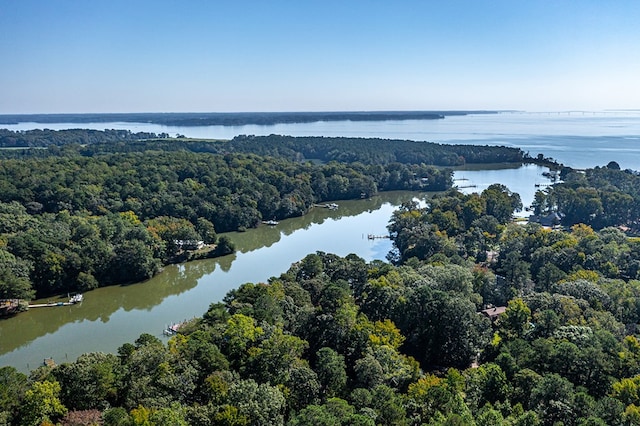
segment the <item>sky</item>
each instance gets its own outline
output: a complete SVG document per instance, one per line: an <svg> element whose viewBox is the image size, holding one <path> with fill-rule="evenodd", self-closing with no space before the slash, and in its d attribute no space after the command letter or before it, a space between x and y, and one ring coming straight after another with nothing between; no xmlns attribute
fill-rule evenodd
<svg viewBox="0 0 640 426"><path fill-rule="evenodd" d="M542 111L639 109L640 103L640 0L443 0L435 1L321 0L218 1L210 0L0 0L0 113L193 112L435 110L511 110Z"/></svg>

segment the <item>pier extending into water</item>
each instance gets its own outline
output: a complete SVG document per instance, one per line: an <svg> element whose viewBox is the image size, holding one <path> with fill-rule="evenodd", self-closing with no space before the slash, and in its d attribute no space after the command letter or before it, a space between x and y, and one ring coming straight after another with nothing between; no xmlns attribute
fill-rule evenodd
<svg viewBox="0 0 640 426"><path fill-rule="evenodd" d="M39 304L29 304L27 308L53 307L62 306L69 306L77 304L83 301L83 294L78 294L70 297L67 302L51 302Z"/></svg>
<svg viewBox="0 0 640 426"><path fill-rule="evenodd" d="M50 303L38 304L31 304L27 306L30 308L50 307L63 306L70 306L75 304L76 303L68 302L48 302Z"/></svg>
<svg viewBox="0 0 640 426"><path fill-rule="evenodd" d="M391 237L388 235L380 235L368 234L367 237L367 239L373 240L376 239L387 239Z"/></svg>

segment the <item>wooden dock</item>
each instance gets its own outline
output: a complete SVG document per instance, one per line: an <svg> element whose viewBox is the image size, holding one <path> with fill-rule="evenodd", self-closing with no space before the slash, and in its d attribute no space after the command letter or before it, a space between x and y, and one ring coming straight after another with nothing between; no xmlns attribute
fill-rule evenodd
<svg viewBox="0 0 640 426"><path fill-rule="evenodd" d="M70 306L75 304L76 303L68 302L48 302L50 303L38 304L31 304L27 306L30 308L50 307L65 306Z"/></svg>
<svg viewBox="0 0 640 426"><path fill-rule="evenodd" d="M78 295L71 296L68 301L64 302L51 302L39 304L29 304L27 308L53 307L64 306L69 306L81 303L83 300L83 294L76 294Z"/></svg>
<svg viewBox="0 0 640 426"><path fill-rule="evenodd" d="M371 240L378 239L386 239L390 238L389 235L380 235L368 234L367 237L367 239Z"/></svg>

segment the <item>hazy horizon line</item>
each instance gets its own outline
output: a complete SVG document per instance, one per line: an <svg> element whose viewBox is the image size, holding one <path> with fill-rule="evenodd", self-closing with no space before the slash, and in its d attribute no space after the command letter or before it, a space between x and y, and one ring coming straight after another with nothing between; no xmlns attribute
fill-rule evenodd
<svg viewBox="0 0 640 426"><path fill-rule="evenodd" d="M112 111L90 112L20 112L11 113L1 112L0 116L42 116L46 115L50 116L59 115L126 115L163 114L278 114L321 114L344 113L356 114L361 113L381 113L465 113L469 114L478 113L528 113L532 114L545 113L604 113L627 112L640 112L640 108L617 108L595 109L582 109L573 108L569 109L530 110L522 109L392 109L388 110L384 109L362 110L358 109L352 110L270 110L222 111Z"/></svg>

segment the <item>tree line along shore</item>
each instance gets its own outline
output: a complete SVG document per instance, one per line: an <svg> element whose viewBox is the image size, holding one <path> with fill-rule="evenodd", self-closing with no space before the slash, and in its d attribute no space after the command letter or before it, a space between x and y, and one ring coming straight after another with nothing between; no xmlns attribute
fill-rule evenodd
<svg viewBox="0 0 640 426"><path fill-rule="evenodd" d="M238 113L154 113L70 114L20 114L0 115L0 124L16 124L24 122L32 122L44 124L53 123L111 123L116 122L139 123L150 123L171 126L210 126L215 125L228 126L251 125L270 125L286 123L309 123L323 121L377 121L400 120L423 120L442 119L448 116L455 116L471 114L496 114L496 111L384 111L336 112L260 112Z"/></svg>
<svg viewBox="0 0 640 426"><path fill-rule="evenodd" d="M99 286L140 281L153 276L165 264L186 259L183 242L201 242L217 249L206 252L211 256L226 254L234 250L228 238L218 239L217 233L251 228L266 220L278 220L305 214L314 204L373 195L379 191L398 190L442 191L452 186L451 170L440 166L459 163L468 157L471 162L521 160L521 151L512 148L449 146L398 141L399 147L384 140L269 137L241 136L226 142L188 141L120 131L71 131L9 132L4 144L26 144L44 149L1 150L0 186L1 244L3 285L1 299L24 299L91 290Z"/></svg>

